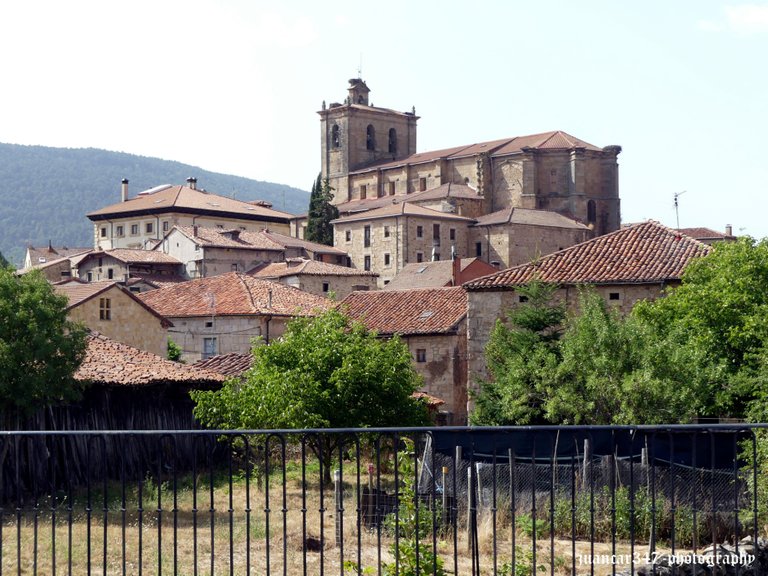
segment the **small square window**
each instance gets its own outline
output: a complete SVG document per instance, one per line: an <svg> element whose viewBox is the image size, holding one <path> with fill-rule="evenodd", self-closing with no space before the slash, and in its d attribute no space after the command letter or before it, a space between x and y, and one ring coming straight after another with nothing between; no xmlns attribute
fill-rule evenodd
<svg viewBox="0 0 768 576"><path fill-rule="evenodd" d="M364 270L366 271L370 271L371 269L371 259L370 255L366 255L364 258Z"/></svg>
<svg viewBox="0 0 768 576"><path fill-rule="evenodd" d="M524 295L519 295L518 300L520 303L524 303L528 302L528 296Z"/></svg>
<svg viewBox="0 0 768 576"><path fill-rule="evenodd" d="M426 349L417 349L416 352L416 361L419 363L425 363L426 361Z"/></svg>
<svg viewBox="0 0 768 576"><path fill-rule="evenodd" d="M138 235L139 233L139 225L137 224L132 224L131 227L131 235Z"/></svg>
<svg viewBox="0 0 768 576"><path fill-rule="evenodd" d="M345 233L345 241L347 242L351 242L351 231L349 230L348 229Z"/></svg>
<svg viewBox="0 0 768 576"><path fill-rule="evenodd" d="M99 314L100 320L107 321L111 320L111 298L100 298L99 305Z"/></svg>
<svg viewBox="0 0 768 576"><path fill-rule="evenodd" d="M421 252L417 252L416 257L417 264L423 262L423 253Z"/></svg>
<svg viewBox="0 0 768 576"><path fill-rule="evenodd" d="M383 234L384 238L389 238L390 236L390 227L388 226L384 226L383 229Z"/></svg>
<svg viewBox="0 0 768 576"><path fill-rule="evenodd" d="M106 238L107 236L107 228L105 227L101 227L100 231L100 235L102 238Z"/></svg>
<svg viewBox="0 0 768 576"><path fill-rule="evenodd" d="M424 192L427 188L427 181L426 177L423 177L419 178L419 190Z"/></svg>
<svg viewBox="0 0 768 576"><path fill-rule="evenodd" d="M394 182L389 182L389 195L395 195L396 187L396 183Z"/></svg>
<svg viewBox="0 0 768 576"><path fill-rule="evenodd" d="M416 233L417 238L423 238L423 226L419 226L421 225L417 226Z"/></svg>
<svg viewBox="0 0 768 576"><path fill-rule="evenodd" d="M217 354L217 342L215 336L210 338L203 338L203 344L202 359L208 359Z"/></svg>
<svg viewBox="0 0 768 576"><path fill-rule="evenodd" d="M322 291L325 293L329 292L329 283L327 282L323 282L322 285Z"/></svg>
<svg viewBox="0 0 768 576"><path fill-rule="evenodd" d="M145 231L148 235L149 234L153 233L153 223L150 222L145 224Z"/></svg>
<svg viewBox="0 0 768 576"><path fill-rule="evenodd" d="M616 301L620 300L620 293L616 292L612 292L610 293L609 294L609 300Z"/></svg>
<svg viewBox="0 0 768 576"><path fill-rule="evenodd" d="M118 225L116 228L116 236L120 237L124 236L124 229L123 225Z"/></svg>
<svg viewBox="0 0 768 576"><path fill-rule="evenodd" d="M169 229L169 221L164 221L162 225L163 232L167 232Z"/></svg>
<svg viewBox="0 0 768 576"><path fill-rule="evenodd" d="M213 326L213 321L206 321L205 324L205 328L212 328Z"/></svg>
<svg viewBox="0 0 768 576"><path fill-rule="evenodd" d="M389 253L385 253L384 256L384 265L385 267L389 267L390 265L390 255Z"/></svg>
<svg viewBox="0 0 768 576"><path fill-rule="evenodd" d="M476 242L475 247L475 251L476 257L481 257L482 255L482 242Z"/></svg>
<svg viewBox="0 0 768 576"><path fill-rule="evenodd" d="M114 277L114 271L112 268L108 268L108 279L113 279Z"/></svg>
<svg viewBox="0 0 768 576"><path fill-rule="evenodd" d="M236 272L238 271L238 264L236 263L232 263L231 266L231 271Z"/></svg>
<svg viewBox="0 0 768 576"><path fill-rule="evenodd" d="M367 195L367 185L361 185L360 188L360 199L366 199Z"/></svg>
<svg viewBox="0 0 768 576"><path fill-rule="evenodd" d="M456 239L456 231L454 228L450 228L449 231L449 238L452 242L453 241Z"/></svg>

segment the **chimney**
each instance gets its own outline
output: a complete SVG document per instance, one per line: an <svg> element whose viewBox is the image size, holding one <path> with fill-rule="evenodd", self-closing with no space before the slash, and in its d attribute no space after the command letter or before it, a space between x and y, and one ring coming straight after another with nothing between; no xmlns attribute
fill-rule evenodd
<svg viewBox="0 0 768 576"><path fill-rule="evenodd" d="M457 257L454 245L452 247L451 251L452 261L452 286L457 286L461 285L460 277L461 273L461 259Z"/></svg>
<svg viewBox="0 0 768 576"><path fill-rule="evenodd" d="M193 190L197 190L197 179L193 177L189 177L186 181L188 185L188 187L192 189Z"/></svg>
<svg viewBox="0 0 768 576"><path fill-rule="evenodd" d="M121 182L121 202L125 202L127 200L128 196L128 187L129 181L127 178L123 178Z"/></svg>
<svg viewBox="0 0 768 576"><path fill-rule="evenodd" d="M725 232L726 236L732 236L732 225L730 224L726 224L725 228Z"/></svg>
<svg viewBox="0 0 768 576"><path fill-rule="evenodd" d="M195 225L193 225L193 237L197 237L198 235L198 227L195 223Z"/></svg>
<svg viewBox="0 0 768 576"><path fill-rule="evenodd" d="M273 295L271 287L269 290L268 288L268 302L267 307L271 309L272 307L272 297Z"/></svg>

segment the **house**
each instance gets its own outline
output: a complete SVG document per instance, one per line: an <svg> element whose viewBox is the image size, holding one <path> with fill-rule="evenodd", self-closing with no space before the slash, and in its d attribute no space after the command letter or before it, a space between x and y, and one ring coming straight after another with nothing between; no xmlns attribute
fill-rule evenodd
<svg viewBox="0 0 768 576"><path fill-rule="evenodd" d="M113 249L109 250L94 250L83 256L77 264L77 277L88 282L107 280L126 280L133 277L166 277L171 280L180 278L181 262L174 257L156 251L136 249Z"/></svg>
<svg viewBox="0 0 768 576"><path fill-rule="evenodd" d="M721 241L731 242L736 241L736 236L733 235L732 231L732 227L729 223L725 228L725 232L720 232L704 227L684 228L680 228L679 231L684 234L706 244L711 245L717 242L723 242Z"/></svg>
<svg viewBox="0 0 768 576"><path fill-rule="evenodd" d="M616 230L620 227L620 212L617 156L621 153L621 146L599 147L559 130L470 144L439 150L416 152L418 115L414 111L404 112L373 106L370 102L370 90L361 78L350 79L344 102L334 102L318 111L321 127L321 174L334 190L334 200L342 213L355 211L353 203L389 197L401 202L410 200L410 195L439 188L448 184L464 185L482 200L482 214L488 214L511 207L553 211L591 226L596 236Z"/></svg>
<svg viewBox="0 0 768 576"><path fill-rule="evenodd" d="M555 296L571 308L578 302L578 287L590 285L610 303L627 314L638 300L658 298L666 287L678 285L688 263L710 251L710 247L677 231L653 221L643 223L633 225L542 257L534 262L513 267L465 283L463 287L467 292L467 321L468 381L471 385L487 375L484 356L484 350L496 320L505 318L505 311L525 299L515 289L534 280L556 284L559 288Z"/></svg>
<svg viewBox="0 0 768 576"><path fill-rule="evenodd" d="M173 322L174 326L169 333L170 338L183 349L183 359L188 363L220 354L236 353L245 354L251 350L253 338L261 337L266 342L281 335L288 321L293 317L314 315L317 311L326 309L332 304L329 300L277 282L255 278L239 272L230 273L188 281L137 295L142 302Z"/></svg>
<svg viewBox="0 0 768 576"><path fill-rule="evenodd" d="M257 231L245 231L238 229L223 229L194 226L174 226L155 248L155 252L161 252L183 263L183 274L188 278L200 278L218 275L230 272L246 272L267 263L282 262L292 258L306 258L339 265L346 265L348 260L347 253L341 249L296 238L265 229Z"/></svg>
<svg viewBox="0 0 768 576"><path fill-rule="evenodd" d="M496 272L498 269L478 258L457 258L450 260L444 260L429 262L407 264L383 290L408 290L408 289L458 286L473 279Z"/></svg>
<svg viewBox="0 0 768 576"><path fill-rule="evenodd" d="M467 312L466 292L460 287L449 287L394 291L353 292L340 303L351 318L361 321L368 329L377 331L382 337L400 336L408 346L414 361L414 366L424 379L423 392L445 401L443 408L446 424L464 424L467 420L466 318Z"/></svg>
<svg viewBox="0 0 768 576"><path fill-rule="evenodd" d="M54 285L55 292L68 298L67 312L70 319L84 323L87 327L111 339L160 356L166 356L168 331L174 324L140 300L128 289L113 281L106 281L87 283L76 280L71 280Z"/></svg>
<svg viewBox="0 0 768 576"><path fill-rule="evenodd" d="M30 245L27 248L23 267L16 272L20 274L24 274L32 270L40 270L47 280L52 283L59 282L73 277L73 269L80 257L90 252L92 248L82 248L54 247L49 243L48 248L36 248Z"/></svg>
<svg viewBox="0 0 768 576"><path fill-rule="evenodd" d="M310 293L326 297L333 294L336 299L341 300L354 291L376 290L377 284L377 277L375 273L304 258L291 258L284 262L265 264L249 272L254 277L278 281Z"/></svg>
<svg viewBox="0 0 768 576"><path fill-rule="evenodd" d="M91 212L86 215L94 224L94 248L102 250L121 248L143 249L154 247L173 226L193 226L254 231L269 227L279 232L289 233L289 220L292 215L272 209L270 204L262 201L245 202L207 192L197 188L197 179L189 178L186 185L162 185L141 192L133 198L129 198L127 179L122 181L120 202Z"/></svg>

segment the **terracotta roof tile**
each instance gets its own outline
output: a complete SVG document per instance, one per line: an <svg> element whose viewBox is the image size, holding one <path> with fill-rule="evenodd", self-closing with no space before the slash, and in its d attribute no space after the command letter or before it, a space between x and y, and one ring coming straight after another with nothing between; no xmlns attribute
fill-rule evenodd
<svg viewBox="0 0 768 576"><path fill-rule="evenodd" d="M545 282L564 284L660 283L679 280L687 264L694 258L705 255L711 249L704 244L653 221L649 221L607 234L543 257L532 263L517 266L474 280L462 286L468 290L490 290L510 288L528 282L535 277Z"/></svg>
<svg viewBox="0 0 768 576"><path fill-rule="evenodd" d="M458 198L479 200L483 199L477 191L466 185L462 184L447 183L430 189L410 194L406 197L408 202L418 202L432 200L452 198Z"/></svg>
<svg viewBox="0 0 768 576"><path fill-rule="evenodd" d="M403 335L448 333L454 331L461 320L467 316L467 299L464 290L460 287L449 288L431 288L415 290L387 291L356 291L347 296L341 303L351 317L361 321L370 329L384 335L395 334Z"/></svg>
<svg viewBox="0 0 768 576"><path fill-rule="evenodd" d="M222 374L228 377L236 376L240 376L250 368L254 357L250 354L229 353L215 356L195 362L192 366L196 368L202 369Z"/></svg>
<svg viewBox="0 0 768 576"><path fill-rule="evenodd" d="M92 282L88 283L73 279L53 285L54 291L58 294L66 296L69 301L68 309L72 308L97 295L117 285L115 281L108 281Z"/></svg>
<svg viewBox="0 0 768 576"><path fill-rule="evenodd" d="M28 250L32 265L43 264L51 260L63 258L68 258L92 251L94 248L76 247L70 248L66 246L60 247L50 246L38 248L29 245Z"/></svg>
<svg viewBox="0 0 768 576"><path fill-rule="evenodd" d="M352 214L332 221L332 223L343 223L380 218L388 218L396 216L411 216L464 221L469 223L473 222L473 219L460 216L451 213L447 213L419 206L406 201L407 202L396 202L384 207L361 213Z"/></svg>
<svg viewBox="0 0 768 576"><path fill-rule="evenodd" d="M232 272L222 275L199 279L168 286L138 295L139 299L166 317L189 317L217 315L248 315L306 316L314 314L316 310L325 310L331 306L331 302L326 299L277 282L256 278L237 272Z"/></svg>
<svg viewBox="0 0 768 576"><path fill-rule="evenodd" d="M132 249L111 249L103 251L94 251L87 255L85 259L89 259L96 258L100 256L110 256L121 262L129 264L136 263L178 264L182 264L179 260L172 256L154 250Z"/></svg>
<svg viewBox="0 0 768 576"><path fill-rule="evenodd" d="M288 248L300 248L314 253L340 255L346 255L346 251L330 246L308 241L266 230L256 232L250 231L184 226L174 226L190 239L194 239L200 246L230 248L253 249L275 251L282 251Z"/></svg>
<svg viewBox="0 0 768 576"><path fill-rule="evenodd" d="M551 211L530 209L514 207L509 207L499 211L484 215L477 218L476 223L472 226L485 226L509 223L513 223L562 228L583 229L589 229L584 224L555 212Z"/></svg>
<svg viewBox="0 0 768 576"><path fill-rule="evenodd" d="M453 260L441 260L432 262L412 263L406 264L389 283L383 289L384 291L403 290L409 290L423 288L434 288L450 286L453 278ZM461 258L460 272L465 272L469 266L474 265L482 270L481 274L476 274L473 278L490 273L496 269L478 258Z"/></svg>
<svg viewBox="0 0 768 576"><path fill-rule="evenodd" d="M94 221L101 220L115 216L125 216L136 213L147 214L163 213L179 211L214 213L232 215L239 218L270 221L287 222L292 215L288 213L275 210L254 202L245 202L190 188L186 186L170 185L168 187L149 194L141 193L134 198L93 211L87 214L88 218Z"/></svg>
<svg viewBox="0 0 768 576"><path fill-rule="evenodd" d="M103 385L142 386L172 382L190 384L204 384L208 385L222 382L226 379L222 374L170 361L156 355L110 339L98 333L94 332L89 335L85 359L75 374L75 379Z"/></svg>
<svg viewBox="0 0 768 576"><path fill-rule="evenodd" d="M286 262L272 263L268 263L248 272L249 275L259 278L279 278L301 274L302 275L329 276L346 276L369 277L379 276L376 273L338 265L312 260L301 258L295 258Z"/></svg>
<svg viewBox="0 0 768 576"><path fill-rule="evenodd" d="M704 227L694 227L692 228L680 228L679 231L684 234L692 238L700 240L731 239L736 238L732 235L727 235L726 233L717 231Z"/></svg>

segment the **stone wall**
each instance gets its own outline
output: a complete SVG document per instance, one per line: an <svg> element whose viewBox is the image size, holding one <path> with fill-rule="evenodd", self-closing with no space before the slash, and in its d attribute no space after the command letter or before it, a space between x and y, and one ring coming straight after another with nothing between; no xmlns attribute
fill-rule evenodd
<svg viewBox="0 0 768 576"><path fill-rule="evenodd" d="M161 325L161 320L116 285L96 296L69 310L69 317L73 320L82 322L91 329L99 332L112 339L161 356L165 358L167 351L167 342L168 330ZM109 319L102 319L101 310L101 299L109 299Z"/></svg>
<svg viewBox="0 0 768 576"><path fill-rule="evenodd" d="M304 274L298 274L300 275L284 277L277 280L283 283L295 287L304 291L327 298L332 291L336 301L341 301L354 290L375 290L377 287L377 278L372 275L348 276Z"/></svg>

